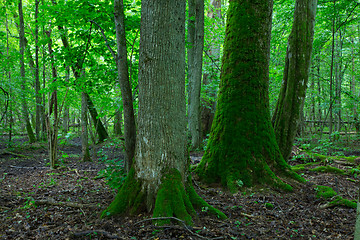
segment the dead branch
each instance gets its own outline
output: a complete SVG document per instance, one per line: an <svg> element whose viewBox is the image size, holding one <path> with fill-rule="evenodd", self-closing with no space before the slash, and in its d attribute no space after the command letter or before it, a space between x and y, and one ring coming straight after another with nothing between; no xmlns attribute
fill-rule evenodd
<svg viewBox="0 0 360 240"><path fill-rule="evenodd" d="M100 207L94 204L84 204L72 202L59 202L55 201L52 199L47 199L45 200L35 200L34 203L36 205L46 205L61 206L77 208L100 208Z"/></svg>

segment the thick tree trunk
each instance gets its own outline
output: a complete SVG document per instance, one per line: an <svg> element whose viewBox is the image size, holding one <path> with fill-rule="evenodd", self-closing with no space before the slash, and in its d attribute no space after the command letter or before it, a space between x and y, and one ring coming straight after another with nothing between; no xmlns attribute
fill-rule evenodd
<svg viewBox="0 0 360 240"><path fill-rule="evenodd" d="M191 148L195 149L199 147L201 143L201 133L200 110L200 95L201 89L202 67L203 56L204 40L204 0L189 0L189 10L188 33L188 41L189 45L188 52L188 85L189 83L188 92L188 122L189 130L191 137Z"/></svg>
<svg viewBox="0 0 360 240"><path fill-rule="evenodd" d="M297 0L295 6L294 20L293 24L292 31L289 37L282 84L278 100L272 121L277 141L281 152L286 161L290 156L292 147L301 118L300 114L303 108L306 92L309 72L311 61L311 57L316 9L317 5L317 0Z"/></svg>
<svg viewBox="0 0 360 240"><path fill-rule="evenodd" d="M196 171L201 180L207 183L220 183L232 193L237 192L240 186L251 186L255 184L263 184L290 191L292 187L281 180L278 176L288 176L298 180L302 180L298 175L294 173L281 156L270 121L269 98L269 63L270 49L271 19L273 2L269 0L254 1L248 0L235 0L230 2L227 21L221 80L217 106L208 144L206 151Z"/></svg>
<svg viewBox="0 0 360 240"><path fill-rule="evenodd" d="M102 216L127 213L134 214L142 210L153 211L154 217L166 217L175 216L186 221L187 224L191 224L192 217L195 217L194 207L206 206L210 211L224 218L223 214L211 207L198 196L193 189L188 170L189 166L186 143L186 117L185 94L185 1L170 1L157 0L153 1L142 1L140 51L138 130L135 159L134 164L123 186L110 206L103 212Z"/></svg>
<svg viewBox="0 0 360 240"><path fill-rule="evenodd" d="M125 167L128 173L131 168L135 152L136 132L135 118L134 114L132 98L132 90L129 79L129 75L127 57L127 52L125 32L125 26L124 22L125 20L124 11L123 0L114 0L114 16L116 32L117 44L117 50L116 61L118 72L119 83L121 91L122 97L124 116L124 126L125 148Z"/></svg>
<svg viewBox="0 0 360 240"><path fill-rule="evenodd" d="M23 120L25 121L25 125L29 139L30 143L34 143L36 140L30 122L28 110L28 106L26 100L25 94L26 88L25 67L24 63L25 41L24 23L22 5L22 0L19 0L18 8L19 12L19 38L20 60L20 73L22 81L21 83L22 97L21 96L22 104L22 110Z"/></svg>
<svg viewBox="0 0 360 240"><path fill-rule="evenodd" d="M82 160L83 162L87 161L91 161L89 150L88 140L88 136L87 117L87 105L86 96L85 92L82 92L81 97L81 134L82 154Z"/></svg>

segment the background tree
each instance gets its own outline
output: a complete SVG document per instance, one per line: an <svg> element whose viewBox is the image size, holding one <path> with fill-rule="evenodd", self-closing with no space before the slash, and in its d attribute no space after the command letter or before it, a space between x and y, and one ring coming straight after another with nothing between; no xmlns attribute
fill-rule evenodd
<svg viewBox="0 0 360 240"><path fill-rule="evenodd" d="M191 148L195 149L199 147L201 142L201 133L200 110L200 94L201 90L202 68L203 57L204 41L204 0L189 0L189 9L188 32L188 83L188 122L189 130L191 138Z"/></svg>
<svg viewBox="0 0 360 240"><path fill-rule="evenodd" d="M283 159L279 150L271 124L268 99L269 69L269 57L271 29L271 20L273 1L265 0L255 2L247 0L230 1L227 19L221 80L217 106L208 144L204 155L196 170L201 180L207 183L220 183L232 192L238 191L239 185L250 186L257 184L267 184L281 189L292 190L291 186L283 182L278 176L295 178L301 180L299 176L293 172Z"/></svg>
<svg viewBox="0 0 360 240"><path fill-rule="evenodd" d="M308 78L311 62L311 55L314 31L315 17L317 5L317 0L297 0L295 6L294 19L291 33L289 38L282 84L278 100L272 120L276 137L281 153L285 160L289 158L299 123L307 88Z"/></svg>
<svg viewBox="0 0 360 240"><path fill-rule="evenodd" d="M139 91L139 107L137 145L134 164L124 184L109 207L103 212L102 216L128 213L133 214L146 209L153 212L154 217L168 217L175 216L191 224L192 218L197 216L193 208L205 206L212 212L223 218L223 214L208 205L195 193L190 180L186 140L185 69L185 1L170 1L155 0L157 1L142 1L140 52Z"/></svg>
<svg viewBox="0 0 360 240"><path fill-rule="evenodd" d="M19 16L19 38L20 60L20 73L22 81L21 88L22 92L22 96L21 100L22 102L22 113L25 123L26 130L29 138L30 143L34 143L36 139L35 138L32 127L30 123L28 108L25 91L26 93L26 84L24 60L25 44L25 37L24 22L23 11L22 0L19 0L18 6Z"/></svg>

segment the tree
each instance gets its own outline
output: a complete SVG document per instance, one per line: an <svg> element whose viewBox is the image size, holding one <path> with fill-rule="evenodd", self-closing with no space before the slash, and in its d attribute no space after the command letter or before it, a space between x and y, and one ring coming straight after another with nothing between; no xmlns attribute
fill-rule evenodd
<svg viewBox="0 0 360 240"><path fill-rule="evenodd" d="M212 127L208 144L204 155L196 170L200 179L207 183L220 183L231 192L237 192L239 186L252 186L256 184L265 184L289 191L293 188L279 177L289 177L302 181L300 177L294 173L282 157L278 147L270 120L269 101L269 63L272 8L273 4L272 0L251 1L247 0L230 1L227 19L220 87L214 121Z"/></svg>
<svg viewBox="0 0 360 240"><path fill-rule="evenodd" d="M201 133L200 110L200 95L201 89L202 67L203 56L204 40L204 0L189 0L189 9L188 32L188 41L189 45L188 54L188 81L189 85L188 92L188 102L189 100L188 109L188 122L189 130L191 137L191 148L195 149L199 147L201 142Z"/></svg>
<svg viewBox="0 0 360 240"><path fill-rule="evenodd" d="M285 160L289 158L300 120L300 116L304 103L306 92L310 66L314 32L315 17L317 5L317 0L297 0L295 6L294 19L291 33L289 37L282 84L277 104L272 120L276 137L281 153Z"/></svg>
<svg viewBox="0 0 360 240"><path fill-rule="evenodd" d="M27 103L25 96L26 87L25 68L24 61L25 41L24 20L23 15L22 0L19 0L18 6L19 14L19 37L20 59L20 70L22 82L21 86L22 94L21 101L22 99L22 113L25 123L25 125L29 139L30 143L34 143L35 142L35 138L30 122Z"/></svg>
<svg viewBox="0 0 360 240"><path fill-rule="evenodd" d="M169 217L174 216L184 220L189 224L196 215L194 208L208 207L209 211L225 219L225 215L210 206L197 195L193 188L189 171L189 164L186 143L185 77L185 1L171 1L155 0L153 1L142 1L140 50L138 130L135 156L133 166L130 171L125 182L109 207L103 212L102 217L117 214L135 214L143 210L153 211L153 217Z"/></svg>
<svg viewBox="0 0 360 240"><path fill-rule="evenodd" d="M125 31L125 26L124 22L125 20L124 11L123 0L114 0L114 14L116 34L117 44L117 53L115 59L118 71L119 83L121 91L123 103L124 119L125 148L125 162L127 173L130 169L132 164L135 150L136 132L135 119L133 107L132 96L132 91L131 86L129 80L129 71L127 59L127 53Z"/></svg>

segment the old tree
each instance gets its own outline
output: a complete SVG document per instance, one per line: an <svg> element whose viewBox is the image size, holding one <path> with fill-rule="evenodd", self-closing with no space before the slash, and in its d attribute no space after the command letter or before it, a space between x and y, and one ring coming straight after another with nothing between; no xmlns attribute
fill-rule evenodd
<svg viewBox="0 0 360 240"><path fill-rule="evenodd" d="M155 0L155 1L142 1L140 49L138 130L135 156L133 165L125 182L112 203L103 213L102 217L118 214L134 214L144 210L153 211L154 217L178 217L190 225L196 216L194 208L207 207L210 212L221 218L227 218L224 214L210 206L198 196L194 190L189 173L189 165L186 141L185 69L185 1L169 1Z"/></svg>
<svg viewBox="0 0 360 240"><path fill-rule="evenodd" d="M257 1L245 0L234 0L230 2L227 19L220 87L217 106L208 144L206 151L196 171L203 182L210 183L220 183L231 192L237 192L239 186L252 186L256 184L264 184L288 191L293 189L284 179L294 179L304 181L297 174L293 172L281 155L270 120L269 101L269 61L270 49L271 21L273 0L261 0Z"/></svg>

